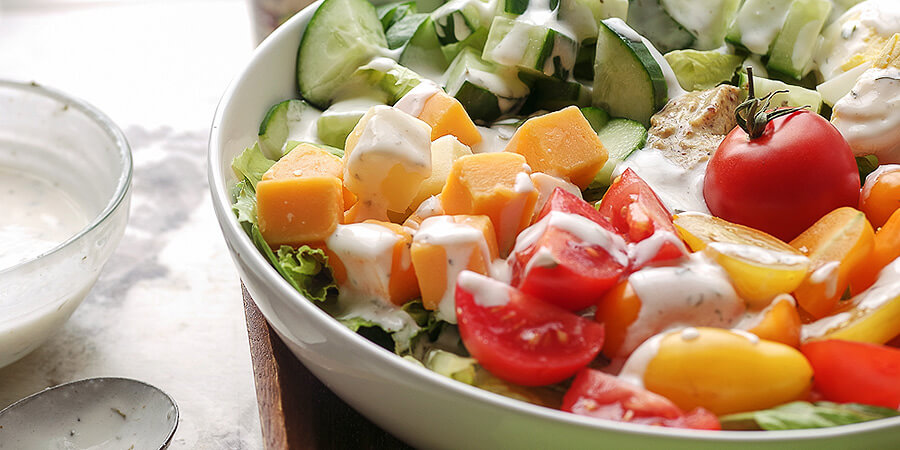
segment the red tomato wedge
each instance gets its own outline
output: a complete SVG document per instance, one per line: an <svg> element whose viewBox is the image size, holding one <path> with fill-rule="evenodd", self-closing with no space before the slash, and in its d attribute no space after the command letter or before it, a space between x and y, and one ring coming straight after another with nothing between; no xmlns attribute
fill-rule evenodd
<svg viewBox="0 0 900 450"><path fill-rule="evenodd" d="M521 234L509 259L512 270L511 284L527 294L572 311L577 311L596 304L608 290L614 286L627 271L628 259L624 240L613 232L600 215L590 204L561 189L556 189L539 216L540 220Z"/></svg>
<svg viewBox="0 0 900 450"><path fill-rule="evenodd" d="M624 236L628 242L637 244L633 253L633 271L647 263L664 261L681 257L687 254L687 249L678 237L671 215L650 187L630 168L615 180L600 202L599 211L612 225L616 232Z"/></svg>
<svg viewBox="0 0 900 450"><path fill-rule="evenodd" d="M465 270L458 279L455 295L458 326L463 343L469 352L483 367L496 376L510 382L527 386L538 386L556 383L570 377L594 359L602 347L605 331L602 325L527 295L505 283Z"/></svg>
<svg viewBox="0 0 900 450"><path fill-rule="evenodd" d="M697 408L686 414L668 399L633 385L616 377L596 370L585 368L577 374L571 386L565 395L561 409L576 414L617 421L668 427L716 430L721 428L717 417L705 409Z"/></svg>
<svg viewBox="0 0 900 450"><path fill-rule="evenodd" d="M868 343L834 340L808 342L801 346L801 351L811 363L814 373L814 388L828 400L849 403L860 403L896 409L900 409L900 349Z"/></svg>
<svg viewBox="0 0 900 450"><path fill-rule="evenodd" d="M600 213L594 206L575 195L561 188L557 187L551 194L541 211L533 221L538 222L551 212L556 211L576 214L591 220L608 229L612 230L612 226L609 222L608 218Z"/></svg>

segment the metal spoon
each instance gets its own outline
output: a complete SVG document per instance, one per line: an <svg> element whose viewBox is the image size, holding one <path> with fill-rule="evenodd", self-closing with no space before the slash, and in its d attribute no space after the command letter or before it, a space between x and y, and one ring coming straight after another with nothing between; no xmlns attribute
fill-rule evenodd
<svg viewBox="0 0 900 450"><path fill-rule="evenodd" d="M94 378L64 384L38 392L15 403L0 411L0 449L26 450L31 449L72 448L96 450L107 449L163 449L167 447L177 427L179 414L177 406L173 399L158 388L136 380L121 378Z"/></svg>

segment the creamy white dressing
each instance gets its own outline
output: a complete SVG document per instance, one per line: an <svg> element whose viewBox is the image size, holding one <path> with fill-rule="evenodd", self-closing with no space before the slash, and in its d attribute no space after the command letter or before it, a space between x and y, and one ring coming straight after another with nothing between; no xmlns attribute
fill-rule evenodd
<svg viewBox="0 0 900 450"><path fill-rule="evenodd" d="M506 305L510 299L510 286L502 282L476 273L471 271L465 270L459 274L458 281L459 286L472 295L475 303L480 306L485 307L498 307Z"/></svg>
<svg viewBox="0 0 900 450"><path fill-rule="evenodd" d="M488 264L493 260L482 230L464 223L457 223L452 216L438 216L425 219L415 233L413 242L442 247L446 253L446 276L447 284L437 310L437 318L452 323L456 323L455 296L456 281L460 273L466 270L474 251L480 252L484 262Z"/></svg>
<svg viewBox="0 0 900 450"><path fill-rule="evenodd" d="M877 55L886 39L890 38L895 33L900 32L900 1L894 0L867 0L851 8L836 21L827 27L822 33L823 39L822 44L816 54L815 61L824 80L830 80L846 70L841 67L856 55L865 54Z"/></svg>
<svg viewBox="0 0 900 450"><path fill-rule="evenodd" d="M429 80L424 80L411 90L395 103L394 107L414 117L420 116L424 108L426 102L435 94L442 92L442 88L437 84Z"/></svg>
<svg viewBox="0 0 900 450"><path fill-rule="evenodd" d="M631 353L618 375L619 379L642 388L644 387L644 375L650 362L658 355L660 349L661 341L676 330L657 334L646 340Z"/></svg>
<svg viewBox="0 0 900 450"><path fill-rule="evenodd" d="M900 259L896 259L885 267L879 274L877 281L870 288L854 297L851 301L854 308L848 311L825 317L814 322L802 326L802 341L821 338L846 326L854 319L864 316L888 303L896 300L900 294Z"/></svg>
<svg viewBox="0 0 900 450"><path fill-rule="evenodd" d="M646 148L634 152L614 170L614 177L621 175L629 167L650 186L670 212L692 211L710 214L703 193L705 174L708 161L699 162L689 169L683 167L671 161L660 151L650 148Z"/></svg>
<svg viewBox="0 0 900 450"><path fill-rule="evenodd" d="M840 267L840 262L836 261L831 261L815 269L809 277L809 281L814 284L825 284L825 290L824 294L828 297L832 297L838 294L837 289L838 271Z"/></svg>
<svg viewBox="0 0 900 450"><path fill-rule="evenodd" d="M791 62L793 67L801 68L806 67L813 61L813 54L816 49L815 43L819 36L819 32L821 28L819 21L812 21L805 24L800 30L797 35L791 57ZM803 74L808 73L804 69Z"/></svg>
<svg viewBox="0 0 900 450"><path fill-rule="evenodd" d="M742 0L660 0L663 6L672 18L696 36L696 41L692 47L702 50L712 50L722 45L729 24L726 18L731 17L738 7Z"/></svg>
<svg viewBox="0 0 900 450"><path fill-rule="evenodd" d="M877 155L880 164L900 163L900 68L894 67L882 69L871 68L862 74L851 91L834 105L832 123L841 133L850 145L855 155L859 156L871 154Z"/></svg>
<svg viewBox="0 0 900 450"><path fill-rule="evenodd" d="M788 302L792 307L796 307L796 302L793 297L789 294L782 293L777 295L764 309L755 311L747 310L741 319L733 328L735 330L749 330L754 328L759 325L770 311L778 304L782 302Z"/></svg>
<svg viewBox="0 0 900 450"><path fill-rule="evenodd" d="M4 219L0 224L0 271L36 257L54 248L70 238L87 225L88 219L84 210L60 187L45 179L20 171L0 167L0 205L3 205Z"/></svg>
<svg viewBox="0 0 900 450"><path fill-rule="evenodd" d="M515 125L501 125L495 124L490 127L476 126L483 139L472 148L473 153L484 153L503 152L516 130Z"/></svg>
<svg viewBox="0 0 900 450"><path fill-rule="evenodd" d="M761 247L754 245L740 244L728 242L712 242L707 246L716 252L765 265L796 266L803 266L809 264L809 259L802 255L785 251L777 251Z"/></svg>
<svg viewBox="0 0 900 450"><path fill-rule="evenodd" d="M745 304L734 290L725 271L719 266L708 261L700 254L694 253L678 266L648 267L632 274L627 280L642 303L637 319L627 328L625 340L620 350L620 354L629 354L648 338L667 329L689 326L707 326L721 328L730 328L740 320L745 310Z"/></svg>
<svg viewBox="0 0 900 450"><path fill-rule="evenodd" d="M633 266L642 266L647 263L658 254L662 247L668 244L675 246L675 248L680 249L683 254L689 253L683 241L677 236L669 231L656 229L652 235L636 243L629 243L627 249L630 260Z"/></svg>
<svg viewBox="0 0 900 450"><path fill-rule="evenodd" d="M783 0L747 0L736 16L734 21L741 35L741 43L753 53L761 55L767 54L772 43L775 39L784 24L792 2Z"/></svg>
<svg viewBox="0 0 900 450"><path fill-rule="evenodd" d="M404 212L418 192L417 184L408 192L399 192L395 190L389 194L394 201L389 200L388 193L384 191L383 184L397 166L401 167L405 176L425 180L431 173L431 128L424 122L398 109L388 106L381 105L371 108L361 120L365 123L363 130L356 145L344 160L344 184L348 189L359 197L360 217L386 220L386 211Z"/></svg>
<svg viewBox="0 0 900 450"><path fill-rule="evenodd" d="M523 58L530 44L529 33L531 28L528 24L521 21L515 21L513 26L500 42L490 51L490 59L501 64L512 66L517 65Z"/></svg>

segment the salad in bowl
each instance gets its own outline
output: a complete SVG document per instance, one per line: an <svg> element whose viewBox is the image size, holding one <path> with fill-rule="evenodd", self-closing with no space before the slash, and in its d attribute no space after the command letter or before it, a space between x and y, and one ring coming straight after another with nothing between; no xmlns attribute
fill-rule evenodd
<svg viewBox="0 0 900 450"><path fill-rule="evenodd" d="M900 9L893 1L769 0L686 2L671 0L491 0L413 1L373 5L365 0L322 0L288 23L262 46L260 59L271 62L297 51L258 104L269 100L252 143L229 136L230 118L220 110L213 130L211 172L214 196L228 203L222 229L240 230L235 257L252 290L277 290L303 300L305 313L279 311L274 302L260 308L301 358L323 367L316 375L328 377L327 358L309 349L325 340L290 323L324 315L390 352L392 370L431 371L426 379L443 389L478 396L471 386L488 392L497 405L584 426L719 442L770 442L774 439L812 439L879 429L883 440L900 424L900 215L900 109ZM252 94L240 89L274 67L250 66L222 100L227 110ZM230 174L213 166L231 150ZM835 427L815 434L790 430Z"/></svg>

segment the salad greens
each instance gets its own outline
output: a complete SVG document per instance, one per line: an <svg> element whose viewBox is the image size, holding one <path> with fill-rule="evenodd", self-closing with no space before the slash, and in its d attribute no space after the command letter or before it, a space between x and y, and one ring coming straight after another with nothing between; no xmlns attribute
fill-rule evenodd
<svg viewBox="0 0 900 450"><path fill-rule="evenodd" d="M859 423L879 419L900 416L899 410L859 404L841 404L823 401L814 403L798 401L782 405L772 409L735 414L719 417L723 429L734 430L794 430L799 429L822 428Z"/></svg>

